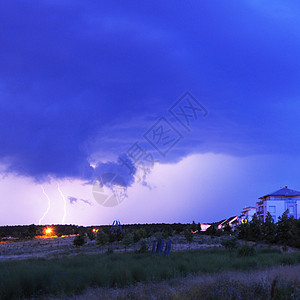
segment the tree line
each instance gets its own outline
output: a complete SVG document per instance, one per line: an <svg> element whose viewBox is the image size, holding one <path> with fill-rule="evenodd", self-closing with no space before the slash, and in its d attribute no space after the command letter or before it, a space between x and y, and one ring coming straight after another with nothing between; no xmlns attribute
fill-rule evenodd
<svg viewBox="0 0 300 300"><path fill-rule="evenodd" d="M265 220L263 223L255 214L250 222L243 223L238 226L237 230L239 238L244 240L253 241L265 241L263 242L278 244L300 248L300 219L296 219L288 216L288 210L287 210L278 218L278 222L275 223L270 213L268 212Z"/></svg>

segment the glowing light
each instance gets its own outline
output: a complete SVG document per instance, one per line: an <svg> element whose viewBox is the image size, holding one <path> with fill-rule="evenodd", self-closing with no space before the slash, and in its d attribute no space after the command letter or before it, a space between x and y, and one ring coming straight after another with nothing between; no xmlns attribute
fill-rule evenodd
<svg viewBox="0 0 300 300"><path fill-rule="evenodd" d="M96 233L100 230L95 228L94 228L93 227L92 232Z"/></svg>
<svg viewBox="0 0 300 300"><path fill-rule="evenodd" d="M194 234L198 232L198 230L194 231L192 230L190 231Z"/></svg>
<svg viewBox="0 0 300 300"><path fill-rule="evenodd" d="M240 221L244 224L247 223L247 219L243 219Z"/></svg>
<svg viewBox="0 0 300 300"><path fill-rule="evenodd" d="M45 238L56 237L55 232L54 234L54 229L51 227L48 226L44 228L43 231L43 236L39 236L39 238Z"/></svg>
<svg viewBox="0 0 300 300"><path fill-rule="evenodd" d="M46 228L45 230L45 234L48 235L50 235L52 233L52 229L50 228Z"/></svg>
<svg viewBox="0 0 300 300"><path fill-rule="evenodd" d="M41 186L41 188L43 192L43 193L46 197L48 201L48 206L45 212L41 218L39 220L39 224L40 226L42 221L48 213L50 209L51 205L51 201L49 197L46 193L43 186Z"/></svg>
<svg viewBox="0 0 300 300"><path fill-rule="evenodd" d="M66 200L64 195L60 188L60 186L58 182L57 183L57 187L60 194L64 202L64 213L61 223L65 223L65 219L67 211L66 210Z"/></svg>

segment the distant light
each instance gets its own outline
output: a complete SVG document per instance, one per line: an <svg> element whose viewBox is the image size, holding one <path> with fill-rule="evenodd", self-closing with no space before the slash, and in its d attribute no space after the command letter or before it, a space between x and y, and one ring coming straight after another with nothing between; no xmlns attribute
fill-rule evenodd
<svg viewBox="0 0 300 300"><path fill-rule="evenodd" d="M93 227L92 232L96 233L100 230L95 228L94 228Z"/></svg>
<svg viewBox="0 0 300 300"><path fill-rule="evenodd" d="M44 234L47 235L51 235L53 231L54 230L50 227L48 227L44 230Z"/></svg>

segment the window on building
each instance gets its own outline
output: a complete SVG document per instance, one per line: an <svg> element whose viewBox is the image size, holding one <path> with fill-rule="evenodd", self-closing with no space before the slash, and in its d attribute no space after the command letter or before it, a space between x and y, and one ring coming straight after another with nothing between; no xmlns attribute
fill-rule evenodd
<svg viewBox="0 0 300 300"><path fill-rule="evenodd" d="M292 214L294 213L294 206L289 206L289 213Z"/></svg>
<svg viewBox="0 0 300 300"><path fill-rule="evenodd" d="M272 215L272 213L276 213L276 206L269 206L269 211Z"/></svg>

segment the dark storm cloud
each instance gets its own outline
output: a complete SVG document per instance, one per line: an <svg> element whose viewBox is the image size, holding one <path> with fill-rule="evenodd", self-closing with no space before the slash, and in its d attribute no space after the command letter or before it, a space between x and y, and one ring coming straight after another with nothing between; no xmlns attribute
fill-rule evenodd
<svg viewBox="0 0 300 300"><path fill-rule="evenodd" d="M234 2L226 3L221 1L199 2L146 2L141 6L139 2L129 1L125 6L88 1L84 3L76 1L7 1L0 4L0 141L0 161L7 167L6 171L42 180L49 176L91 179L98 174L89 165L89 158L95 153L111 152L116 156L125 151L124 145L140 137L156 118L166 113L168 108L188 89L209 109L209 117L193 129L167 158L173 161L192 152L212 152L245 155L255 153L289 152L299 153L299 139L294 138L300 128L297 115L300 106L299 99L299 19L297 13L299 6L295 1L284 5L292 7L289 18L278 18L278 12L265 14L260 7L248 6L246 2ZM97 166L113 173L119 162L101 163L101 155ZM114 126L125 128L126 122L137 120L133 127L115 131ZM149 123L138 123L144 117L149 119ZM125 181L130 185L133 179L129 178Z"/></svg>
<svg viewBox="0 0 300 300"><path fill-rule="evenodd" d="M136 172L136 168L133 162L127 156L123 154L124 155L120 155L117 162L107 162L103 163L103 162L98 163L94 170L93 177L99 180L101 185L117 185L125 187L130 186L134 181L134 176Z"/></svg>

